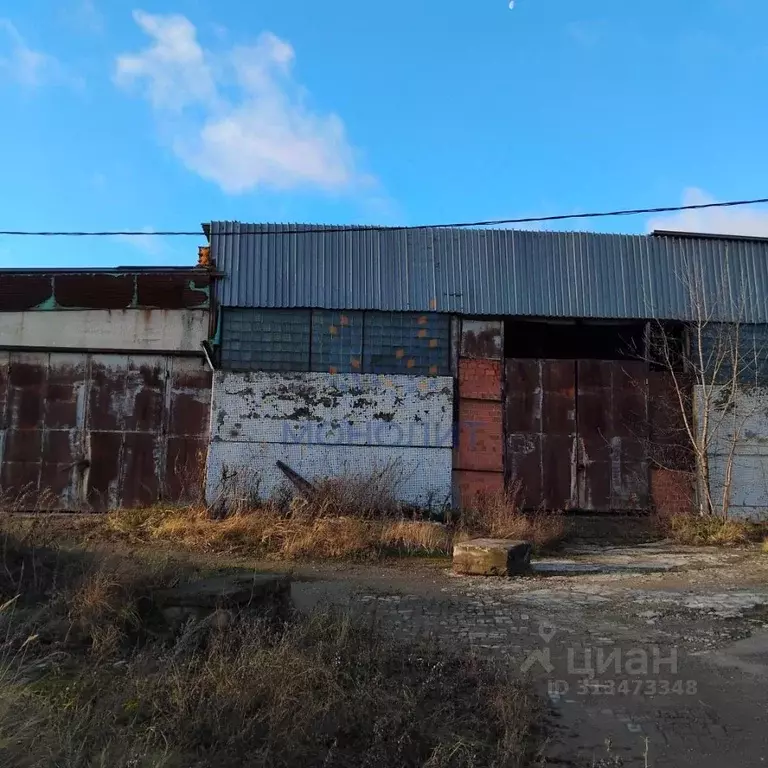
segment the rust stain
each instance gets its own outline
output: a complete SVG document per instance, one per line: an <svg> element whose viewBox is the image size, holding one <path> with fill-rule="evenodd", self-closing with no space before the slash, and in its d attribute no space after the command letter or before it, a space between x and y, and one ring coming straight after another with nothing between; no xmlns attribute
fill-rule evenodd
<svg viewBox="0 0 768 768"><path fill-rule="evenodd" d="M92 274L65 274L57 275L54 280L54 293L57 304L62 307L71 308L97 308L118 309L127 307L132 304L134 296L134 279L132 275L126 274L115 275L109 274L96 273Z"/></svg>
<svg viewBox="0 0 768 768"><path fill-rule="evenodd" d="M0 413L6 426L5 447L0 468L1 491L30 509L101 510L166 500L174 501L197 492L202 481L210 408L211 375L198 360L153 356L137 356L41 353L10 353L0 367Z"/></svg>
<svg viewBox="0 0 768 768"><path fill-rule="evenodd" d="M159 273L101 273L0 274L0 305L4 311L72 309L102 309L157 308L167 309L206 308L210 306L210 294L211 276L205 269Z"/></svg>
<svg viewBox="0 0 768 768"><path fill-rule="evenodd" d="M210 278L208 274L197 272L190 278L190 273L166 274L140 273L136 276L135 299L137 307L170 309L203 308L209 306L209 292Z"/></svg>
<svg viewBox="0 0 768 768"><path fill-rule="evenodd" d="M23 274L0 274L0 306L5 311L20 311L32 309L50 302L53 291L53 284L51 275Z"/></svg>

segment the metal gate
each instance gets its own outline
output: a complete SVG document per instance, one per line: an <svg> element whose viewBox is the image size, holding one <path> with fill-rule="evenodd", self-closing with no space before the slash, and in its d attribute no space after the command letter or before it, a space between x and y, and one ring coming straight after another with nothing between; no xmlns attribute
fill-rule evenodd
<svg viewBox="0 0 768 768"><path fill-rule="evenodd" d="M202 483L209 424L211 377L200 359L158 355L117 355L82 353L0 352L0 505L11 505L19 509L102 510L151 504L161 500L176 500L195 493Z"/></svg>
<svg viewBox="0 0 768 768"><path fill-rule="evenodd" d="M636 361L554 360L509 359L505 361L505 418L506 440L505 473L508 486L517 481L522 482L526 507L600 512L645 509L650 506L650 478L647 451L649 431L647 365Z"/></svg>

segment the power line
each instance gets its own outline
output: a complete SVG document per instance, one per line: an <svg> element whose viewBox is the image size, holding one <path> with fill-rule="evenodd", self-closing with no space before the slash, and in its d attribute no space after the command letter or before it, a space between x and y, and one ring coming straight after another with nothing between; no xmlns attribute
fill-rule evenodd
<svg viewBox="0 0 768 768"><path fill-rule="evenodd" d="M768 203L768 198L674 206L655 207L619 210L490 220L483 221L403 226L332 226L320 227L311 225L303 228L283 229L273 232L266 231L248 232L249 236L276 234L336 233L362 231L411 231L432 229L487 227L493 226L626 216L708 209L736 207ZM165 231L52 231L0 230L0 236L19 237L143 237L153 236L164 237L189 236L201 237L202 231L169 230ZM216 237L246 234L241 232L216 232Z"/></svg>

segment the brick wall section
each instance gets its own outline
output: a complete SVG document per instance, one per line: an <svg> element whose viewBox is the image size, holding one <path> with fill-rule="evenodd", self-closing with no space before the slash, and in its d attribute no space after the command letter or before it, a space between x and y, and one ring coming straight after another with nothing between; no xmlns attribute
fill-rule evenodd
<svg viewBox="0 0 768 768"><path fill-rule="evenodd" d="M467 470L454 470L454 483L459 506L464 507L468 506L480 495L501 493L504 488L503 473L493 472L478 472Z"/></svg>
<svg viewBox="0 0 768 768"><path fill-rule="evenodd" d="M459 364L459 376L458 437L454 452L454 483L457 502L462 506L469 505L478 494L500 492L503 488L503 444L502 365L500 361L483 359L460 359Z"/></svg>
<svg viewBox="0 0 768 768"><path fill-rule="evenodd" d="M484 401L461 400L459 406L459 428L457 454L455 468L461 469L503 472L503 432L501 403Z"/></svg>
<svg viewBox="0 0 768 768"><path fill-rule="evenodd" d="M461 359L459 365L459 395L461 400L487 400L500 402L502 398L501 392L502 372L502 365L500 361L476 359Z"/></svg>
<svg viewBox="0 0 768 768"><path fill-rule="evenodd" d="M663 517L668 517L692 512L695 507L694 480L693 474L688 472L656 468L651 469L651 491L655 509L658 514Z"/></svg>

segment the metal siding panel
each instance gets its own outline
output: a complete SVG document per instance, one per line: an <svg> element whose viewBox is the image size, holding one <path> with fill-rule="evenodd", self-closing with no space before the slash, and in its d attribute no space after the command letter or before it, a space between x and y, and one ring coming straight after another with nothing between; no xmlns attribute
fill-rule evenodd
<svg viewBox="0 0 768 768"><path fill-rule="evenodd" d="M691 268L704 277L704 284L711 297L727 284L731 299L744 287L744 320L768 323L768 243L688 237L463 229L383 230L361 227L345 232L333 227L316 228L305 225L241 225L231 222L211 223L211 247L217 268L227 275L216 283L215 292L221 306L262 307L305 307L394 311L437 311L445 313L550 316L563 317L692 319L689 297L681 277ZM727 282L722 283L722 264L727 260ZM313 229L307 233L289 234L297 229Z"/></svg>

